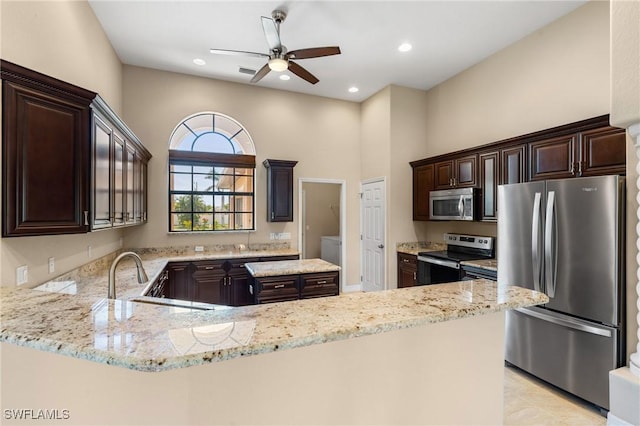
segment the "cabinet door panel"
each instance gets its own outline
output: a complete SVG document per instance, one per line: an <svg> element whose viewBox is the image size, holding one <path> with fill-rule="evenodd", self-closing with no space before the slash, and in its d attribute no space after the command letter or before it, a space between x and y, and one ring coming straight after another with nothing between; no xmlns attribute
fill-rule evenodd
<svg viewBox="0 0 640 426"><path fill-rule="evenodd" d="M398 288L402 288L415 286L417 284L416 280L417 268L417 256L404 253L397 253L398 265L398 273L397 284Z"/></svg>
<svg viewBox="0 0 640 426"><path fill-rule="evenodd" d="M459 187L475 187L477 184L476 170L477 172L476 164L477 160L475 155L454 160L455 162L455 170L456 174L454 177L454 186Z"/></svg>
<svg viewBox="0 0 640 426"><path fill-rule="evenodd" d="M525 182L527 174L526 171L526 145L521 145L501 150L501 168L502 170L500 184L506 184L521 183Z"/></svg>
<svg viewBox="0 0 640 426"><path fill-rule="evenodd" d="M207 303L227 305L230 304L226 274L224 271L207 273L195 272L193 275L194 301Z"/></svg>
<svg viewBox="0 0 640 426"><path fill-rule="evenodd" d="M123 225L125 220L125 174L126 166L125 141L123 137L114 131L113 137L114 145L113 186L114 188L113 199L113 215L112 222L114 226Z"/></svg>
<svg viewBox="0 0 640 426"><path fill-rule="evenodd" d="M413 220L429 220L429 192L434 189L435 185L434 176L434 167L432 163L414 168L413 173Z"/></svg>
<svg viewBox="0 0 640 426"><path fill-rule="evenodd" d="M88 193L88 139L90 134L88 105L54 97L8 81L3 80L3 128L4 210L3 235L8 236L77 233L88 231Z"/></svg>
<svg viewBox="0 0 640 426"><path fill-rule="evenodd" d="M453 161L445 161L434 164L435 170L435 189L447 189L451 188L452 184L453 172Z"/></svg>
<svg viewBox="0 0 640 426"><path fill-rule="evenodd" d="M111 162L112 130L99 116L94 115L93 142L93 199L92 228L97 229L111 226L111 191L112 187L111 176Z"/></svg>
<svg viewBox="0 0 640 426"><path fill-rule="evenodd" d="M498 178L500 166L499 159L499 153L495 151L488 153L480 154L479 158L480 164L480 180L482 191L482 201L481 214L482 220L488 220L492 221L497 219L497 192Z"/></svg>
<svg viewBox="0 0 640 426"><path fill-rule="evenodd" d="M574 163L574 153L576 141L575 135L571 135L530 143L529 147L530 159L530 167L531 175L530 180L538 180L564 178L573 177Z"/></svg>
<svg viewBox="0 0 640 426"><path fill-rule="evenodd" d="M626 174L626 133L624 129L614 128L605 128L581 133L581 156L579 168L579 172L584 176L612 174Z"/></svg>
<svg viewBox="0 0 640 426"><path fill-rule="evenodd" d="M126 166L125 175L125 223L130 224L135 223L135 179L134 172L137 154L135 148L128 143L126 145L126 158L125 162Z"/></svg>
<svg viewBox="0 0 640 426"><path fill-rule="evenodd" d="M173 262L168 265L169 282L170 286L169 297L174 299L187 300L191 301L193 297L193 293L191 283L191 262Z"/></svg>

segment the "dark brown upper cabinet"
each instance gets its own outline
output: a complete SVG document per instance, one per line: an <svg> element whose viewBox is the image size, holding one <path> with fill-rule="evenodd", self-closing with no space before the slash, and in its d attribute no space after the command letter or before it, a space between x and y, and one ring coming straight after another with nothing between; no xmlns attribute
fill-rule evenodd
<svg viewBox="0 0 640 426"><path fill-rule="evenodd" d="M268 205L267 212L267 220L271 222L289 222L293 221L293 169L298 161L277 160L267 159L263 163L267 171L267 201Z"/></svg>
<svg viewBox="0 0 640 426"><path fill-rule="evenodd" d="M124 224L136 224L146 222L146 178L147 162L151 156L141 143L100 97L95 93L6 61L0 61L3 96L2 162L3 174L3 236L51 235L77 233Z"/></svg>
<svg viewBox="0 0 640 426"><path fill-rule="evenodd" d="M4 237L16 236L82 233L89 231L89 151L91 111L90 104L96 94L92 92L2 60L0 64L3 94L2 119L3 214L2 233Z"/></svg>
<svg viewBox="0 0 640 426"><path fill-rule="evenodd" d="M92 204L91 229L99 229L129 225L136 225L146 222L147 165L151 155L136 136L98 95L92 104Z"/></svg>
<svg viewBox="0 0 640 426"><path fill-rule="evenodd" d="M565 178L569 178L575 176L575 171L574 152L576 148L577 134L568 135L529 143L530 169L530 181L539 180Z"/></svg>
<svg viewBox="0 0 640 426"><path fill-rule="evenodd" d="M626 132L624 129L611 127L604 128L585 131L580 134L580 151L578 169L578 173L583 176L587 176L611 174L626 174Z"/></svg>
<svg viewBox="0 0 640 426"><path fill-rule="evenodd" d="M564 136L534 142L530 144L531 168L531 180L551 179L612 174L626 174L626 134L624 129L607 126L600 128L587 130Z"/></svg>
<svg viewBox="0 0 640 426"><path fill-rule="evenodd" d="M445 189L469 187L475 187L477 184L477 155L474 154L435 163L435 189Z"/></svg>
<svg viewBox="0 0 640 426"><path fill-rule="evenodd" d="M447 189L457 187L479 187L481 195L481 219L485 221L496 221L498 216L497 195L497 185L519 183L535 180L552 179L613 174L626 175L626 130L609 126L609 115L604 115L464 150L410 162L413 172L413 220L429 220L429 191L436 189Z"/></svg>
<svg viewBox="0 0 640 426"><path fill-rule="evenodd" d="M429 192L433 190L435 186L434 177L434 164L427 164L413 168L413 220L421 220L419 221L429 220L430 213Z"/></svg>

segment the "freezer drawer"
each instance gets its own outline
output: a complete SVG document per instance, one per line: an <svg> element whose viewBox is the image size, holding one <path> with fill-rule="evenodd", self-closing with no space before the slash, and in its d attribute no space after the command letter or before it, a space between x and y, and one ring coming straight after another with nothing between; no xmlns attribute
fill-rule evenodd
<svg viewBox="0 0 640 426"><path fill-rule="evenodd" d="M506 319L506 340L505 357L506 361L532 374L537 377L603 408L609 410L608 385L608 371L621 367L622 348L619 347L620 337L618 329L587 322L539 308L524 308L508 312Z"/></svg>

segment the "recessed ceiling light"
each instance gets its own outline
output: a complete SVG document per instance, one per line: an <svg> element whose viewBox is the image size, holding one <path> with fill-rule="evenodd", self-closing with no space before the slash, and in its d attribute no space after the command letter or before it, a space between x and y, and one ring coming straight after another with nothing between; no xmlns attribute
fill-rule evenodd
<svg viewBox="0 0 640 426"><path fill-rule="evenodd" d="M290 80L290 76L286 74L284 74L280 75L280 79L285 81Z"/></svg>
<svg viewBox="0 0 640 426"><path fill-rule="evenodd" d="M351 93L355 93L359 91L359 89L357 87L353 86L348 89L348 91Z"/></svg>
<svg viewBox="0 0 640 426"><path fill-rule="evenodd" d="M200 58L195 58L194 60L193 58L193 63L197 65L202 66L206 65L206 61Z"/></svg>
<svg viewBox="0 0 640 426"><path fill-rule="evenodd" d="M401 52L407 52L411 50L412 49L412 45L409 43L401 43L403 44L399 45L398 50Z"/></svg>

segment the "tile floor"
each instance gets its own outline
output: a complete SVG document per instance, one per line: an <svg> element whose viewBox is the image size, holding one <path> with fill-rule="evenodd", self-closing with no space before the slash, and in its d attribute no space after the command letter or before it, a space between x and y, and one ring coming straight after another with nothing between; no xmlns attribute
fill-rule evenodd
<svg viewBox="0 0 640 426"><path fill-rule="evenodd" d="M517 369L505 365L504 404L504 425L577 426L606 426L606 419L595 407L560 390L552 387L537 379Z"/></svg>

